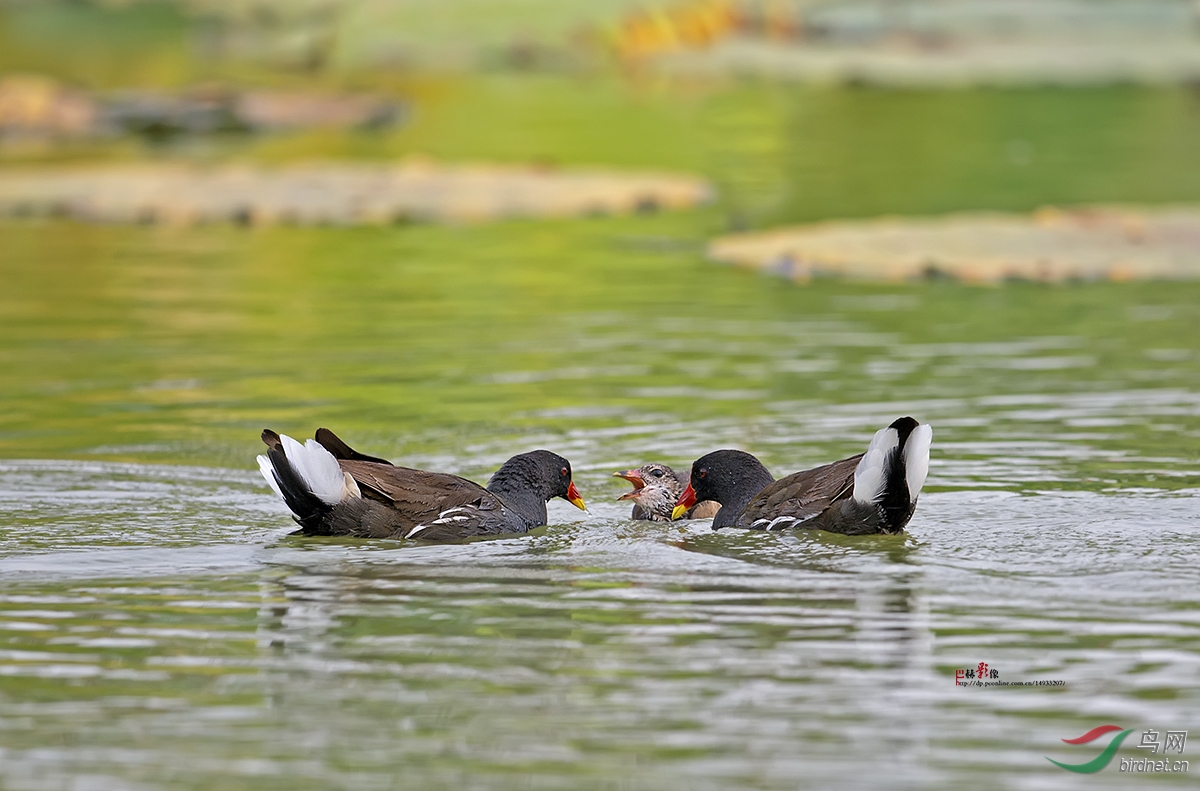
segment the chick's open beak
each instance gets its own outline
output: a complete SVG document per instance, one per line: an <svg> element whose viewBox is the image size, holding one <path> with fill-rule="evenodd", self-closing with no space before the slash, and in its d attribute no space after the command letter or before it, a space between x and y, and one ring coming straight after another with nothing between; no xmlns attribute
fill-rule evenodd
<svg viewBox="0 0 1200 791"><path fill-rule="evenodd" d="M566 499L573 505L581 510L586 511L586 505L575 485L573 481L572 481L569 486Z"/></svg>
<svg viewBox="0 0 1200 791"><path fill-rule="evenodd" d="M635 499L640 491L644 488L645 482L638 469L632 469L621 472L614 472L612 477L618 477L627 480L634 486L633 490L624 494L617 498L618 500Z"/></svg>
<svg viewBox="0 0 1200 791"><path fill-rule="evenodd" d="M690 481L687 486L679 496L671 516L672 520L678 519L686 513L691 506L695 505L696 501L696 495Z"/></svg>

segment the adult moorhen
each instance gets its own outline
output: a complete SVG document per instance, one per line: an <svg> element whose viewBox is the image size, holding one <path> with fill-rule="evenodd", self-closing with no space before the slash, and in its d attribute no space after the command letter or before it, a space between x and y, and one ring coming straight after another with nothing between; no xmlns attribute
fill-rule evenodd
<svg viewBox="0 0 1200 791"><path fill-rule="evenodd" d="M713 521L713 528L734 527L770 531L776 529L800 527L852 535L901 532L910 519L928 472L932 427L905 416L876 433L865 453L810 470L795 473L776 481L754 456L738 450L717 450L693 462L690 483L677 500L675 513L682 513L699 499L713 499L723 504Z"/></svg>
<svg viewBox="0 0 1200 791"><path fill-rule="evenodd" d="M573 482L569 461L547 450L537 450L511 457L492 477L487 488L457 476L395 466L385 460L357 453L330 431L322 428L304 445L287 436L281 436L268 429L261 433L269 453L257 457L261 472L274 491L284 500L305 535L342 535L377 538L416 538L438 540L526 532L547 523L546 500L560 496L582 510L586 507Z"/></svg>
<svg viewBox="0 0 1200 791"><path fill-rule="evenodd" d="M635 489L620 496L618 500L632 500L634 504L631 519L664 522L679 518L692 519L709 518L715 515L720 508L720 504L710 501L697 502L679 517L673 517L673 509L679 495L687 483L669 465L650 463L637 468L613 473L613 477L620 477L630 482Z"/></svg>

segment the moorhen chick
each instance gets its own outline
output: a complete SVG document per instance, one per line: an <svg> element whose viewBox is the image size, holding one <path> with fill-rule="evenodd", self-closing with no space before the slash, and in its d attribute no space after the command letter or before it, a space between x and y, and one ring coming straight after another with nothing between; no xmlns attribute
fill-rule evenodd
<svg viewBox="0 0 1200 791"><path fill-rule="evenodd" d="M650 463L637 468L613 473L613 477L620 477L630 482L635 489L620 496L618 500L632 500L634 504L631 519L661 522L671 521L675 518L694 519L713 517L721 507L719 503L709 501L697 502L678 517L673 517L673 510L678 497L687 483L669 465Z"/></svg>
<svg viewBox="0 0 1200 791"><path fill-rule="evenodd" d="M682 513L699 499L713 499L723 504L713 521L713 528L734 527L767 531L797 527L852 535L901 532L911 518L928 471L932 427L905 416L877 432L864 453L817 468L792 474L777 481L754 456L738 450L717 450L693 462L689 486L680 495L674 512Z"/></svg>
<svg viewBox="0 0 1200 791"><path fill-rule="evenodd" d="M565 458L546 450L536 450L509 458L493 476L486 488L461 477L395 466L385 460L358 453L327 429L318 429L315 439L303 444L267 429L261 433L269 453L258 456L259 468L273 490L284 500L304 534L385 538L458 539L474 536L524 533L547 523L546 501L559 496L585 511L585 504L574 484L570 464Z"/></svg>

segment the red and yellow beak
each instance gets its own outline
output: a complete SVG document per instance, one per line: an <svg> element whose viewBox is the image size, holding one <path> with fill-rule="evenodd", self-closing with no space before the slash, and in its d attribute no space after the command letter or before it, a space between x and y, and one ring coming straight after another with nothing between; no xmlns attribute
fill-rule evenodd
<svg viewBox="0 0 1200 791"><path fill-rule="evenodd" d="M566 498L570 503L581 510L586 511L586 505L573 481L569 485Z"/></svg>
<svg viewBox="0 0 1200 791"><path fill-rule="evenodd" d="M645 486L645 482L641 475L640 471L636 469L632 469L621 472L614 472L612 477L618 477L627 480L633 485L634 489L618 497L618 501L630 499L635 499L640 491Z"/></svg>
<svg viewBox="0 0 1200 791"><path fill-rule="evenodd" d="M678 519L686 513L697 501L695 492L690 482L679 496L671 516L672 520Z"/></svg>

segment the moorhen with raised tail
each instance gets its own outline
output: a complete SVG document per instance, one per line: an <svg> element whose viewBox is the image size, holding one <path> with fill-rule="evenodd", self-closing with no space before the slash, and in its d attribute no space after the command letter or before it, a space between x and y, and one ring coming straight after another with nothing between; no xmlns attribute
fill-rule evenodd
<svg viewBox="0 0 1200 791"><path fill-rule="evenodd" d="M715 500L723 505L713 521L713 528L734 527L767 531L799 527L852 535L901 532L911 518L927 475L933 428L905 416L876 433L865 453L816 468L792 474L777 481L753 455L737 450L717 450L693 462L690 483L677 500L675 513L682 513L700 499Z"/></svg>
<svg viewBox="0 0 1200 791"><path fill-rule="evenodd" d="M525 533L547 523L546 501L559 496L584 511L586 506L574 484L570 464L565 458L546 450L536 450L509 458L493 476L486 488L461 477L395 466L388 461L356 452L327 429L318 429L315 439L303 444L267 429L261 434L269 453L258 456L259 467L271 488L284 500L305 535L340 535L376 538L460 539L475 536Z"/></svg>

